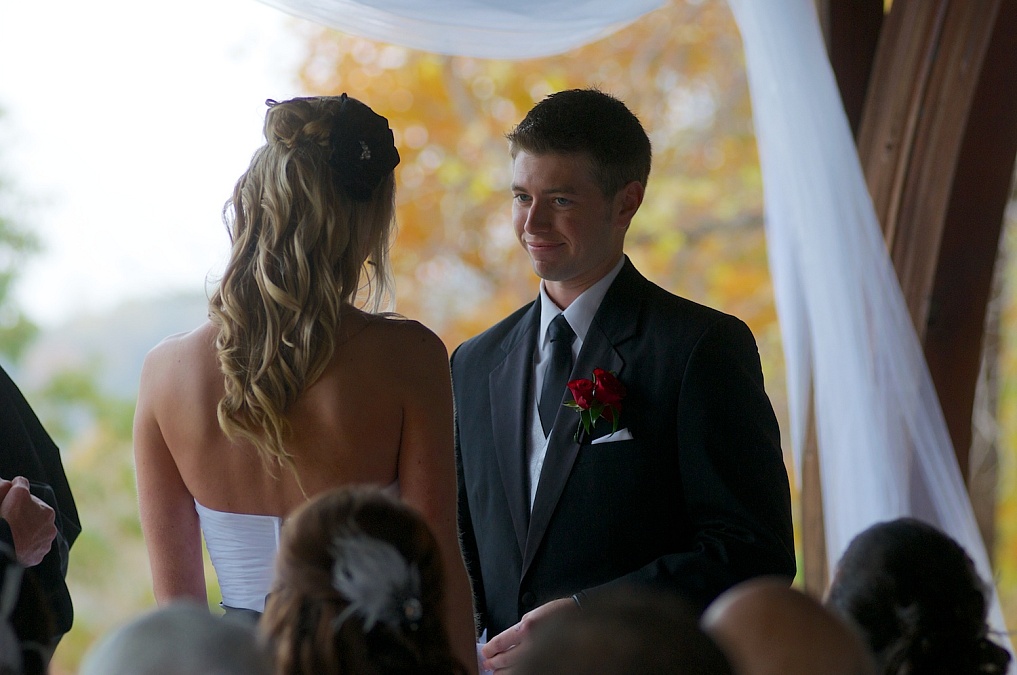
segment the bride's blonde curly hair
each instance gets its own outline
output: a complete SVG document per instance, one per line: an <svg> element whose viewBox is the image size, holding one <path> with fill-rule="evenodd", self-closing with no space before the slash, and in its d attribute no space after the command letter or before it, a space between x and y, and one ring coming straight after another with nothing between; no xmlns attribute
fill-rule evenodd
<svg viewBox="0 0 1017 675"><path fill-rule="evenodd" d="M225 380L225 394L217 406L218 423L229 439L250 441L266 461L293 469L292 457L285 446L289 428L285 413L301 393L317 380L333 356L341 309L346 304L360 303L377 312L392 296L387 253L394 226L395 181L392 170L399 159L386 121L363 104L347 96L303 98L269 104L264 127L267 143L254 154L250 167L239 180L222 213L233 243L229 261L218 287L210 299L210 319L217 330L216 355Z"/></svg>

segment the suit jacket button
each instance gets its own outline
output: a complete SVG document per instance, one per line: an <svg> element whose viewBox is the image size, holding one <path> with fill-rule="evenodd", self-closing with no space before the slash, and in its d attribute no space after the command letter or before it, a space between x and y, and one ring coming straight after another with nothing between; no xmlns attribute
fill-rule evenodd
<svg viewBox="0 0 1017 675"><path fill-rule="evenodd" d="M527 608L531 608L535 603L536 599L535 595L531 592L526 592L522 595L521 599L523 606Z"/></svg>

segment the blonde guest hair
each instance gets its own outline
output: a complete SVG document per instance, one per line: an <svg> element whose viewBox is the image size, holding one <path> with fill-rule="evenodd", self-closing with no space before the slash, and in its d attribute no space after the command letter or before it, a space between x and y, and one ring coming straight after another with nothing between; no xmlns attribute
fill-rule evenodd
<svg viewBox="0 0 1017 675"><path fill-rule="evenodd" d="M217 408L218 422L229 439L250 441L266 462L293 468L292 456L285 447L289 428L285 414L301 393L318 379L332 358L343 305L359 303L376 312L391 296L388 250L394 226L394 168L399 159L387 121L360 102L345 96L298 98L278 103L269 100L264 129L266 144L258 149L223 210L232 243L230 258L218 288L210 299L210 320L218 330L216 341L217 358L225 380L225 393Z"/></svg>

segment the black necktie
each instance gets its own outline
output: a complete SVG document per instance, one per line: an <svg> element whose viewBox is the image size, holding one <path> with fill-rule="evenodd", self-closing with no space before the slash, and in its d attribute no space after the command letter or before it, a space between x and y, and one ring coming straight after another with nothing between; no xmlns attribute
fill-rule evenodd
<svg viewBox="0 0 1017 675"><path fill-rule="evenodd" d="M564 315L560 313L551 323L549 329L551 344L551 357L544 375L541 393L538 405L540 418L545 437L549 434L558 410L562 404L564 394L572 368L572 344L575 334Z"/></svg>

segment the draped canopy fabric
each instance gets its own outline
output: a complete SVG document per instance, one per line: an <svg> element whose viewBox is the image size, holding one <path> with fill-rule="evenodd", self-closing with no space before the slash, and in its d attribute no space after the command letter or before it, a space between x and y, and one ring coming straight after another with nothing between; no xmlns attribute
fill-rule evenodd
<svg viewBox="0 0 1017 675"><path fill-rule="evenodd" d="M532 58L557 54L607 36L644 14L661 6L663 0L475 0L297 0L261 0L267 4L292 14L350 33L389 43L443 54L505 59Z"/></svg>
<svg viewBox="0 0 1017 675"><path fill-rule="evenodd" d="M969 553L983 579L991 583L994 578L927 364L885 244L826 52L812 0L728 0L742 33L763 178L768 252L784 346L796 463L800 466L811 384L818 436L827 551L833 565L854 536L873 523L912 515L935 525L955 538ZM1009 643L997 595L993 588L990 622L1002 641Z"/></svg>
<svg viewBox="0 0 1017 675"><path fill-rule="evenodd" d="M764 186L767 242L786 359L792 443L799 468L810 397L815 400L828 557L832 566L855 535L875 523L909 514L939 526L966 547L984 580L994 577L956 461L941 408L878 224L821 35L813 0L728 0L743 37ZM423 3L412 0L262 0L283 9L356 34L439 53L506 58L526 58L560 52L596 39L662 4L662 0L513 0L447 0ZM1001 633L1006 630L994 590L991 623Z"/></svg>

